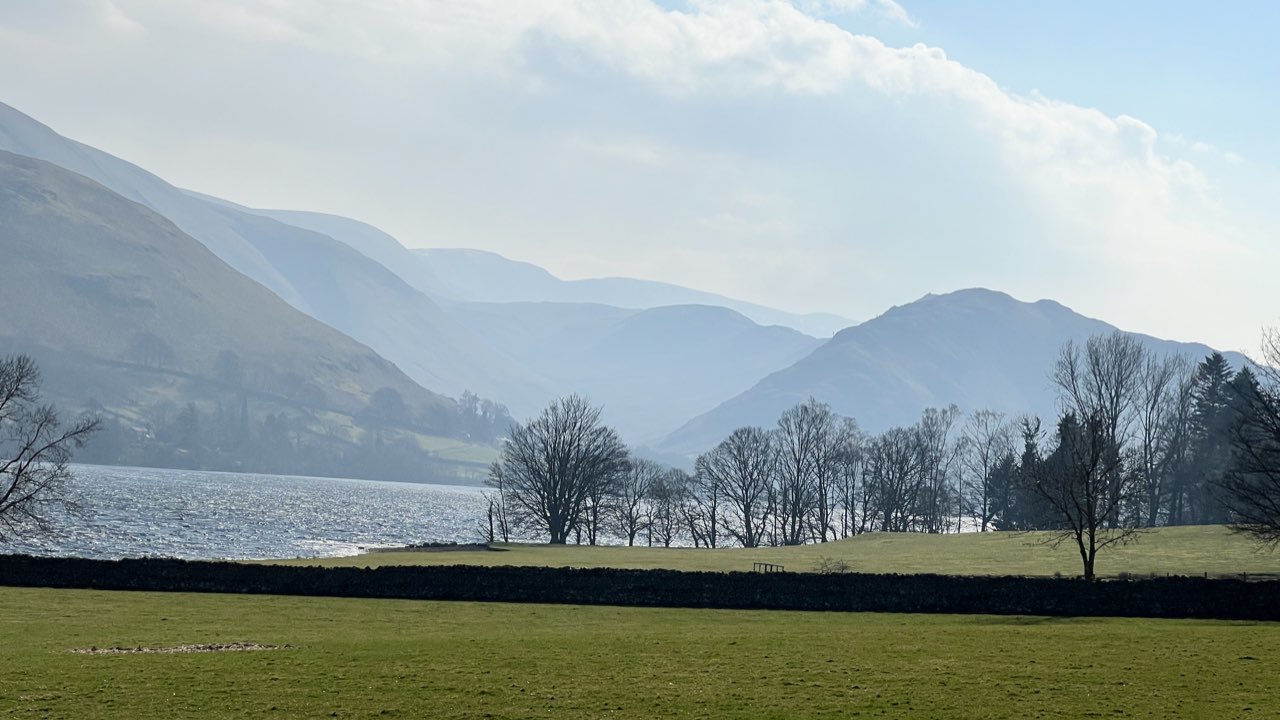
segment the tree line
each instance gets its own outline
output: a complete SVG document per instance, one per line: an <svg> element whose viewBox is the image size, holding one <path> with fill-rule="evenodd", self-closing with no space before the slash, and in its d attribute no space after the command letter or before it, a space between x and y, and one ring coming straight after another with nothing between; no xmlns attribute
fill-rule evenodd
<svg viewBox="0 0 1280 720"><path fill-rule="evenodd" d="M1219 352L1197 361L1154 353L1132 336L1117 332L1065 344L1047 374L1057 391L1060 412L1050 428L1033 415L1012 416L981 408L966 415L954 406L926 409L916 424L869 434L813 397L785 411L772 428L741 427L695 461L693 474L630 456L616 432L600 423L599 410L575 395L558 401L529 423L515 426L490 474L489 510L480 529L490 540L506 540L519 533L539 535L553 542L600 542L605 535L631 543L688 544L698 547L788 545L834 540L872 531L944 533L971 530L1051 530L1055 542L1072 542L1080 552L1084 575L1092 577L1096 555L1107 546L1131 540L1140 529L1168 525L1230 523L1268 543L1280 540L1280 380L1274 372L1280 360L1275 334L1268 334L1263 366L1233 368Z"/></svg>

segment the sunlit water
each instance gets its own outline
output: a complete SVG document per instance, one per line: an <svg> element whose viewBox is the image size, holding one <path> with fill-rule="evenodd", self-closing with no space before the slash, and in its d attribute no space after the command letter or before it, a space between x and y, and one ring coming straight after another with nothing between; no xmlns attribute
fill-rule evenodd
<svg viewBox="0 0 1280 720"><path fill-rule="evenodd" d="M57 518L53 535L27 536L18 541L0 544L0 552L103 558L157 556L193 559L242 559L352 555L368 549L426 542L470 542L479 539L478 522L486 508L481 489L468 487L268 475L76 465L71 491L81 507L78 515Z"/></svg>

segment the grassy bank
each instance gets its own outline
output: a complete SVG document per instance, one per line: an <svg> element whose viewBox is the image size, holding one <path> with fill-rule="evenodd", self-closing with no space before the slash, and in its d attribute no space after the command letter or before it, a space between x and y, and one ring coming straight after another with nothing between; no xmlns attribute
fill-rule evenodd
<svg viewBox="0 0 1280 720"><path fill-rule="evenodd" d="M1280 713L1280 699L1272 687L1280 667L1280 624L1109 619L1055 620L1024 618L683 610L16 589L0 588L0 646L5 648L6 672L0 676L0 715L7 717L430 717L441 718L860 717L1007 718L1046 717L1270 717ZM94 655L72 654L74 647L158 647L206 643L257 643L289 647L253 652Z"/></svg>
<svg viewBox="0 0 1280 720"><path fill-rule="evenodd" d="M1049 536L1041 533L972 533L957 535L894 534L878 533L825 544L778 548L700 550L682 549L524 545L497 545L500 551L473 550L381 552L346 558L286 561L290 563L367 566L392 565L446 565L457 564L598 567L724 571L751 570L754 562L781 564L791 571L812 572L825 560L846 565L850 571L878 573L929 573L975 575L1073 576L1080 573L1080 561L1073 543L1067 542L1055 548L1045 543ZM1121 574L1228 575L1280 575L1280 552L1260 551L1255 543L1220 526L1160 528L1141 535L1135 543L1108 549L1099 556L1098 571L1103 577Z"/></svg>

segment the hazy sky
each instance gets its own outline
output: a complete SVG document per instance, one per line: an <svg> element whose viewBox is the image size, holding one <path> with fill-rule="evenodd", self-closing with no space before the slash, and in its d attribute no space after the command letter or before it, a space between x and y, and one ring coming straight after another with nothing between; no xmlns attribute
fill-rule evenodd
<svg viewBox="0 0 1280 720"><path fill-rule="evenodd" d="M1274 125L1280 106L1280 2L981 2L861 0L454 0L3 0L0 11L0 98L61 132L137 163L177 184L250 205L327 211L375 223L410 246L476 246L540 264L567 278L617 274L671 281L797 311L825 310L863 319L927 293L984 285L1028 300L1049 297L1132 330L1251 351L1263 325L1280 323L1280 149Z"/></svg>

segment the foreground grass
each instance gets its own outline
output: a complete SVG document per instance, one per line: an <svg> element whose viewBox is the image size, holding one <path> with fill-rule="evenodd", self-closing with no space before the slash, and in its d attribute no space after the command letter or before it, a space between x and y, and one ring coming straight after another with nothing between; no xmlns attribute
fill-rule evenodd
<svg viewBox="0 0 1280 720"><path fill-rule="evenodd" d="M1274 685L1280 670L1280 624L1142 620L799 613L490 604L0 588L0 640L6 667L0 678L0 716L25 718L84 717L121 718L163 717L704 718L925 717L929 718L1134 717L1277 717L1280 704ZM292 646L281 650L177 655L77 655L71 648L166 645L247 642Z"/></svg>
<svg viewBox="0 0 1280 720"><path fill-rule="evenodd" d="M1040 533L975 533L944 535L874 533L832 543L783 548L698 550L684 549L526 545L498 545L503 551L394 551L345 558L287 561L292 563L345 566L476 564L631 568L724 571L751 570L753 562L779 563L791 571L813 571L824 558L842 562L852 571L880 573L928 573L976 575L1074 576L1081 572L1079 557L1071 541L1054 548L1044 542L1050 536ZM1098 573L1104 577L1121 574L1228 575L1280 575L1280 553L1262 550L1253 542L1220 526L1161 528L1141 535L1135 543L1107 549L1098 558Z"/></svg>

